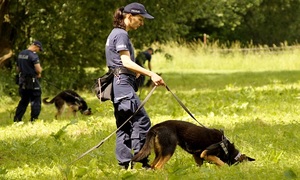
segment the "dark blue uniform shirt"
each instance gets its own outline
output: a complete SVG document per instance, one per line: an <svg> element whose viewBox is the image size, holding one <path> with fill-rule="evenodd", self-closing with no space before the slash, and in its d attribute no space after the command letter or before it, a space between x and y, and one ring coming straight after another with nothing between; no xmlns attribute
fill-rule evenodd
<svg viewBox="0 0 300 180"><path fill-rule="evenodd" d="M19 53L17 62L17 66L19 67L21 74L21 76L30 75L34 76L38 73L36 73L34 65L40 63L38 55L34 52L27 49Z"/></svg>
<svg viewBox="0 0 300 180"><path fill-rule="evenodd" d="M134 62L134 51L133 46L129 38L128 34L124 29L118 28L114 28L111 32L107 39L106 46L106 61L107 65L109 68L113 68L123 66L122 62L121 61L119 52L124 50L128 50L130 53L130 57Z"/></svg>

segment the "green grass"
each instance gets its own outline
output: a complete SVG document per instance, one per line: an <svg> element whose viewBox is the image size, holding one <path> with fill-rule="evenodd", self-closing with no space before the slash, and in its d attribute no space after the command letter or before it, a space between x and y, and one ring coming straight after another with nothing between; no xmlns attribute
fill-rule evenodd
<svg viewBox="0 0 300 180"><path fill-rule="evenodd" d="M300 81L299 58L299 50L276 52L249 52L243 55L239 50L228 54L218 51L212 52L213 48L205 50L198 45L188 46L180 46L176 45L163 47L166 52L174 56L173 61L165 60L162 54L154 54L153 59L153 69L157 72L162 72L164 79L169 87L182 101L200 122L206 126L223 129L227 137L233 142L240 151L257 160L253 162L243 163L236 166L219 168L214 165L206 163L200 168L196 166L191 155L178 148L163 170L149 171L141 169L139 164L132 170L127 171L119 169L115 156L115 139L114 135L100 147L74 163L69 164L80 155L97 144L109 135L116 129L111 102L100 103L89 90L79 92L93 109L93 116L86 117L79 114L77 119L66 115L61 120L54 120L55 106L43 106L39 121L33 124L29 123L29 108L24 117L25 124L12 124L13 114L19 98L15 95L1 95L0 104L0 179L160 179L252 179L296 179L300 177L299 161L300 155L299 115L300 103L299 95ZM181 107L165 88L158 87L145 106L153 124L169 119L179 119L196 123ZM143 89L140 93L142 100L149 93L150 89ZM55 94L43 94L52 98ZM11 84L10 89L17 88ZM153 153L149 158L153 160Z"/></svg>
<svg viewBox="0 0 300 180"><path fill-rule="evenodd" d="M198 43L183 45L177 43L173 43L166 46L160 47L163 49L163 53L158 53L153 56L153 64L154 70L164 73L165 72L174 72L179 73L194 72L209 73L218 72L222 73L231 72L255 72L293 70L299 70L300 63L299 59L300 47L290 48L286 48L286 51L273 51L266 49L263 47L258 47L253 50L242 51L239 47L233 47L230 50L213 46L204 48L202 44ZM163 57L165 53L172 54L173 60L168 60Z"/></svg>

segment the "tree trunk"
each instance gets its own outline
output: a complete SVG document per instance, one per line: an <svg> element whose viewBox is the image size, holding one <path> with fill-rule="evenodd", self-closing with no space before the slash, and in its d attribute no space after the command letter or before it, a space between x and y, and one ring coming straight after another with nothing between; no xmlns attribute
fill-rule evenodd
<svg viewBox="0 0 300 180"><path fill-rule="evenodd" d="M10 0L0 0L0 68L4 66L10 64L6 61L12 56L12 46L10 38L11 38L11 34L12 30L9 18L9 16L8 12L9 8Z"/></svg>

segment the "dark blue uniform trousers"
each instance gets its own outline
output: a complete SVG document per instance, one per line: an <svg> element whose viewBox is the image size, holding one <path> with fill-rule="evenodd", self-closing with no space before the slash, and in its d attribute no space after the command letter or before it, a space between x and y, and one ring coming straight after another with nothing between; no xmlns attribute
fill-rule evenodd
<svg viewBox="0 0 300 180"><path fill-rule="evenodd" d="M119 130L116 133L116 157L120 165L128 162L133 158L132 150L134 154L138 153L144 144L145 142L146 134L151 127L151 123L149 118L144 108L142 108L136 115ZM114 116L115 114L117 129L136 111L138 107L141 103L139 98L134 90L135 77L131 75L124 74L120 74L118 77L114 77L113 86L113 92Z"/></svg>
<svg viewBox="0 0 300 180"><path fill-rule="evenodd" d="M26 111L28 104L31 103L31 119L29 120L33 121L36 119L38 119L38 117L41 111L41 90L31 90L19 88L19 93L21 97L21 99L19 102L14 119L15 122L22 121L22 118Z"/></svg>

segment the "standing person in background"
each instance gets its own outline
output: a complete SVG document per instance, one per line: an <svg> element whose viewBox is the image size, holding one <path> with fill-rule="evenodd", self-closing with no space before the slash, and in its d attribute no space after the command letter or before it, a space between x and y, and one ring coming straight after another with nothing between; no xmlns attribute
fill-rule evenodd
<svg viewBox="0 0 300 180"><path fill-rule="evenodd" d="M105 51L106 53L106 61L108 68L114 71L112 99L114 108L114 114L116 121L117 128L119 128L137 109L141 104L140 100L136 93L137 89L135 81L137 74L142 74L150 77L156 86L165 85L163 79L155 73L142 67L135 63L133 46L129 38L128 31L137 29L144 24L144 18L149 19L155 18L148 13L143 5L139 3L132 3L117 9L114 14L113 29L107 39ZM150 128L151 124L150 120L144 108L141 108L135 116L121 128L116 133L116 157L120 166L127 170L133 157L132 150L134 154L139 152L145 142L146 134ZM140 161L140 162L144 168L149 168L148 157Z"/></svg>
<svg viewBox="0 0 300 180"><path fill-rule="evenodd" d="M149 70L152 71L151 60L152 56L154 52L152 48L151 47L149 48L145 51L141 52L139 52L136 58L135 57L136 63L142 67L144 67L145 62L147 61L148 67ZM136 80L137 84L138 87L142 87L143 86L145 81L145 77L144 75L140 75Z"/></svg>
<svg viewBox="0 0 300 180"><path fill-rule="evenodd" d="M27 49L20 52L18 56L17 63L17 71L19 74L19 92L21 99L18 104L14 118L14 122L18 122L22 121L22 118L26 111L29 101L31 104L31 115L30 122L37 120L41 110L41 88L39 82L39 78L41 78L42 69L39 58L37 52L43 51L42 44L40 41L34 41Z"/></svg>

